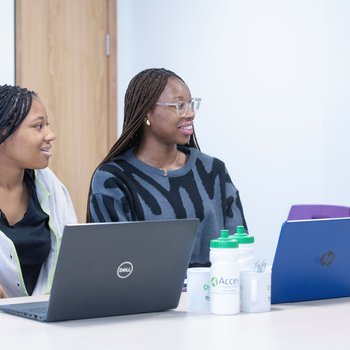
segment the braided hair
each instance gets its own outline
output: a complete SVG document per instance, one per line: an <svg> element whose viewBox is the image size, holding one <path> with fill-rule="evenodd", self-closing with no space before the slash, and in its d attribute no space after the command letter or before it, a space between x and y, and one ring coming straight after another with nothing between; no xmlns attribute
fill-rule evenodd
<svg viewBox="0 0 350 350"><path fill-rule="evenodd" d="M30 110L32 103L32 97L37 95L34 92L18 86L0 85L0 144L4 142L7 138L13 134L28 114Z"/></svg>
<svg viewBox="0 0 350 350"><path fill-rule="evenodd" d="M101 165L109 161L133 147L139 145L144 121L148 112L152 109L163 91L167 83L169 78L176 78L185 83L181 78L172 71L161 68L152 68L141 71L130 81L125 95L124 104L124 116L123 129L119 138L112 147L107 155L100 164ZM187 146L199 149L199 146L194 132Z"/></svg>
<svg viewBox="0 0 350 350"><path fill-rule="evenodd" d="M130 82L126 91L124 102L124 116L123 129L119 138L99 165L100 166L104 164L133 147L139 145L142 133L144 122L148 112L154 107L170 78L176 78L180 80L184 83L183 79L171 71L163 68L151 68L139 72ZM200 149L194 132L190 138L189 142L184 146ZM89 201L91 190L91 184L90 186L87 209L87 221L91 221L89 206Z"/></svg>

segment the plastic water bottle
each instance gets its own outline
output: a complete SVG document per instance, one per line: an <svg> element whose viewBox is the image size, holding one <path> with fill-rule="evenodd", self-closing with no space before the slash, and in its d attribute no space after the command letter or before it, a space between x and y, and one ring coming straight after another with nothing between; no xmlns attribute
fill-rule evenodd
<svg viewBox="0 0 350 350"><path fill-rule="evenodd" d="M237 240L239 245L239 255L238 260L240 268L240 271L254 271L255 257L254 258L255 251L254 236L248 234L244 232L244 226L237 226L237 232L233 235L229 236L229 237Z"/></svg>
<svg viewBox="0 0 350 350"><path fill-rule="evenodd" d="M221 237L210 242L210 259L211 263L210 274L210 312L214 314L223 315L230 315L239 313L240 309L240 275L238 259L239 252L238 247L238 241L234 239L229 238L229 234L228 230L221 230Z"/></svg>

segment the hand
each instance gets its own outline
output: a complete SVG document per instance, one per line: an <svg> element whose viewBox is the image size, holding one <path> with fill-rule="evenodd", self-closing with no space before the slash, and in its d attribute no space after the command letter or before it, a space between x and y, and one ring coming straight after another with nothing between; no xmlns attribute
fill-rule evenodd
<svg viewBox="0 0 350 350"><path fill-rule="evenodd" d="M7 298L7 293L6 295L5 291L1 285L0 286L0 299L3 298Z"/></svg>

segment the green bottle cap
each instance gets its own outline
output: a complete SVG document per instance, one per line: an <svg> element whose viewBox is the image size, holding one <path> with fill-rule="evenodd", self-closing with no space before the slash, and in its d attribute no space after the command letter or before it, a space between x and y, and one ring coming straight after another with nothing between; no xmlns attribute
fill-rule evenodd
<svg viewBox="0 0 350 350"><path fill-rule="evenodd" d="M240 244L250 244L254 243L254 236L249 235L243 230L245 229L244 226L237 226L236 232L235 234L230 236L231 238L236 239L239 243Z"/></svg>
<svg viewBox="0 0 350 350"><path fill-rule="evenodd" d="M238 241L229 237L229 231L227 230L221 230L220 233L220 237L216 239L210 241L210 248L238 248Z"/></svg>

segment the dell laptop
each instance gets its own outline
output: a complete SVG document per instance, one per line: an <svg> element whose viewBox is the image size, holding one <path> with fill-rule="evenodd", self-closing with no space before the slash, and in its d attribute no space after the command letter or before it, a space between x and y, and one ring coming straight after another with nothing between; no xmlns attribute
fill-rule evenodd
<svg viewBox="0 0 350 350"><path fill-rule="evenodd" d="M189 263L199 220L195 219L179 219L177 220L79 224L67 225L64 231L50 296L48 301L5 305L0 305L0 310L17 315L41 321L59 321L161 311L176 308L179 302L187 268Z"/></svg>
<svg viewBox="0 0 350 350"><path fill-rule="evenodd" d="M282 227L272 267L271 303L279 303L294 302L350 296L350 218L333 218L331 219L318 219L291 221L286 221Z"/></svg>

